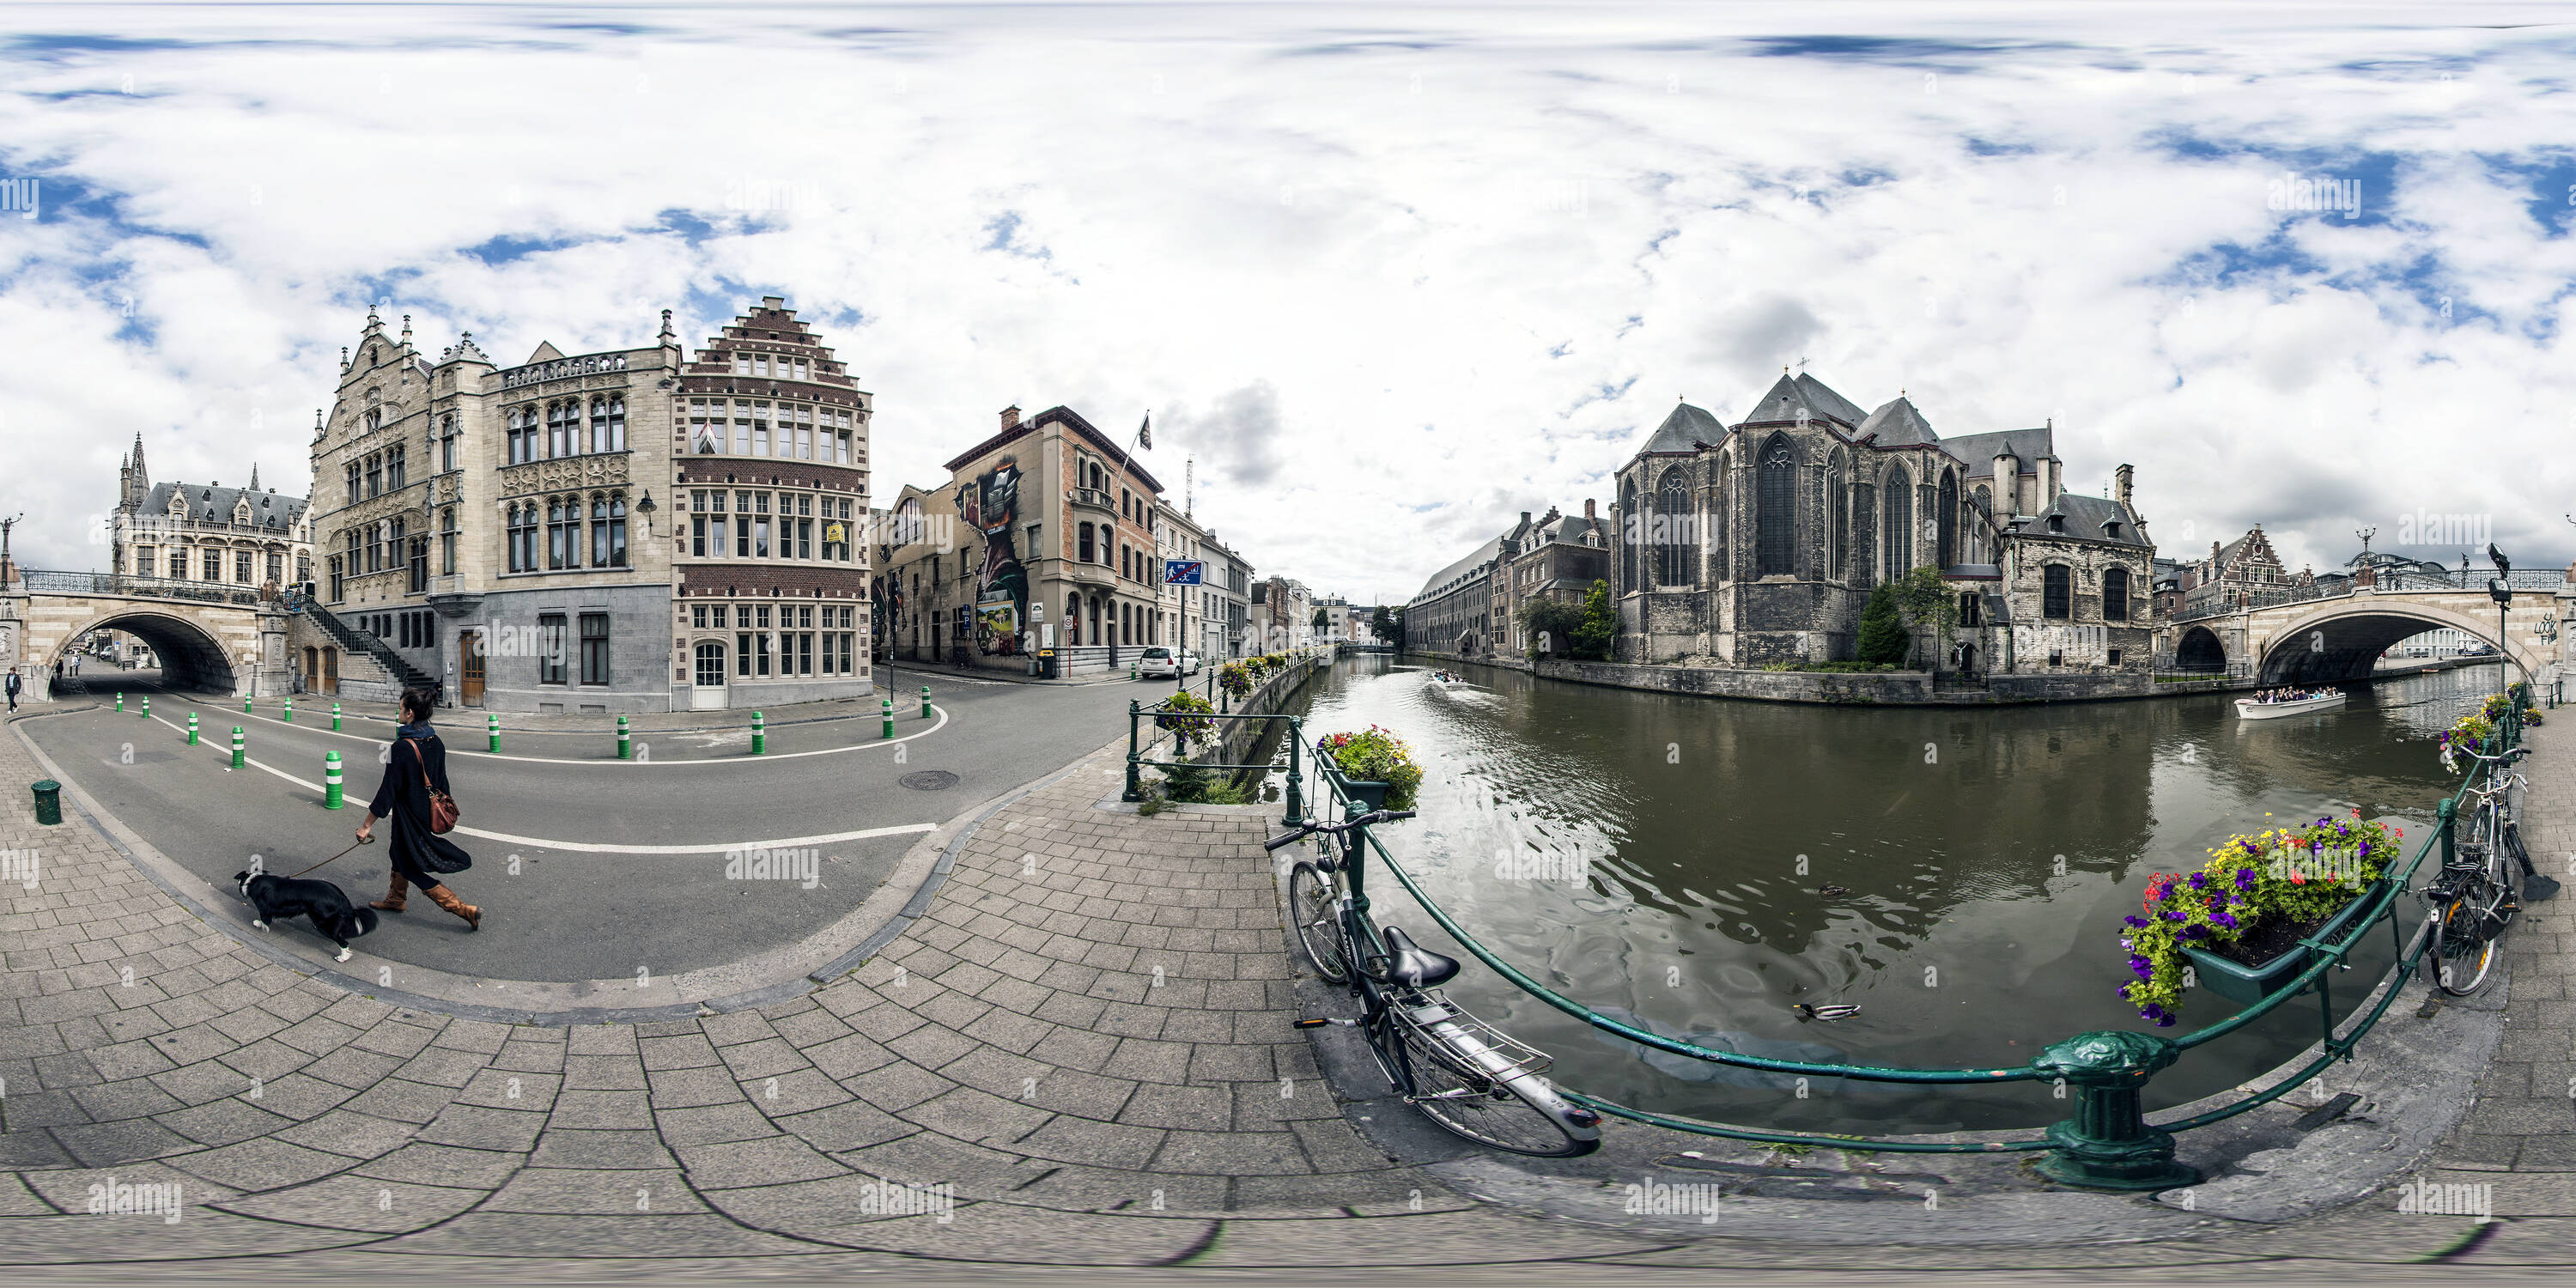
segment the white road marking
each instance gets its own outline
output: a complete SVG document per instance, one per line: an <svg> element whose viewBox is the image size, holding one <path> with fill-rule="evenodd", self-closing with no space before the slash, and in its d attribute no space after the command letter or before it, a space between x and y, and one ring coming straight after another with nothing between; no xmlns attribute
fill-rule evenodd
<svg viewBox="0 0 2576 1288"><path fill-rule="evenodd" d="M725 853L751 844L775 849L821 845L887 836L924 833L937 830L937 823L917 823L798 837L697 845L644 845L566 842L482 830L460 825L453 832L501 843L568 853L662 855ZM245 756L245 763L320 795L325 787ZM230 748L203 741L199 744L219 753L229 762ZM155 715L151 719L183 733L183 727ZM364 802L359 803L360 812L364 813Z"/></svg>
<svg viewBox="0 0 2576 1288"><path fill-rule="evenodd" d="M447 739L450 754L486 760L599 767L731 766L749 762L762 762L874 749L903 743L940 731L950 719L949 708L933 703L936 718L931 726L896 738L800 752L765 753L757 757L745 756L742 760L722 759L631 760L543 758L500 754L464 747ZM246 718L329 737L337 737L380 747L388 740L253 715ZM649 742L652 737L665 734L682 737L709 732L705 730L667 730L650 732L635 731L635 742ZM459 731L461 735L479 733L469 727ZM603 741L613 740L613 734L601 734ZM549 733L541 736L563 736Z"/></svg>

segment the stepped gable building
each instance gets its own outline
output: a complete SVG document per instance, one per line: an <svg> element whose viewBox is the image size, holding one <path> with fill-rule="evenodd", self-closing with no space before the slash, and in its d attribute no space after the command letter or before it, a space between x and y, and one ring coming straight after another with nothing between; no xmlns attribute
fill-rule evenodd
<svg viewBox="0 0 2576 1288"><path fill-rule="evenodd" d="M2213 540L2208 557L2179 565L2180 604L2184 610L2194 612L2246 604L2263 593L2286 591L2296 585L2294 576L2286 570L2258 523L2242 537L2223 545Z"/></svg>
<svg viewBox="0 0 2576 1288"><path fill-rule="evenodd" d="M866 397L772 296L688 360L665 312L655 344L567 356L547 342L517 367L498 368L466 334L433 361L371 314L313 439L318 578L313 609L295 641L308 690L382 696L410 683L437 687L447 703L523 711L597 713L759 705L867 690L863 603L866 563L852 532L864 506Z"/></svg>
<svg viewBox="0 0 2576 1288"><path fill-rule="evenodd" d="M275 591L312 577L312 537L308 498L263 490L254 464L247 488L227 488L218 484L150 483L142 436L138 431L131 454L121 460L119 501L110 520L110 571L133 577L210 582Z"/></svg>
<svg viewBox="0 0 2576 1288"><path fill-rule="evenodd" d="M1618 471L1612 558L1621 617L1618 660L1751 667L1853 658L1860 611L1872 587L1922 566L1934 567L1959 598L1959 625L1938 658L1928 632L1917 631L1915 664L1962 670L2148 669L2152 664L2152 544L2131 501L2131 470L2121 465L2113 498L2065 493L2053 426L1942 437L1903 394L1868 413L1812 376L1784 373L1733 426L1688 403L1678 405Z"/></svg>
<svg viewBox="0 0 2576 1288"><path fill-rule="evenodd" d="M1534 523L1524 511L1521 524L1503 539L1494 581L1500 589L1497 621L1502 624L1513 649L1533 649L1538 643L1521 617L1528 605L1539 600L1555 600L1579 605L1596 581L1606 581L1610 575L1610 526L1598 516L1594 501L1587 499L1581 516L1562 515L1554 506ZM1564 652L1567 641L1550 641L1553 652Z"/></svg>

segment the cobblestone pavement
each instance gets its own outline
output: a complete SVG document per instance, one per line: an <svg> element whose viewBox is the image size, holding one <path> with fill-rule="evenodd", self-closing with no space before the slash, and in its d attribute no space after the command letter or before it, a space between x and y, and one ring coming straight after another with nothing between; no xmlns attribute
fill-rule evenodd
<svg viewBox="0 0 2576 1288"><path fill-rule="evenodd" d="M2464 1220L2350 1212L2317 1225L2127 1246L1861 1248L1652 1235L1528 1217L1454 1193L1369 1147L1319 1080L1309 1045L1287 1024L1295 1005L1261 819L1241 814L1122 815L1094 808L1118 780L1106 750L985 820L926 915L854 975L775 1006L637 1026L515 1027L390 1006L275 966L167 896L81 819L36 827L25 791L33 766L15 733L0 737L0 846L38 859L0 888L0 1263L132 1281L150 1261L174 1276L285 1271L466 1280L571 1275L528 1258L644 1259L661 1275L832 1277L1001 1263L1061 1276L1068 1267L1492 1266L1546 1260L1548 1279L1691 1276L1695 1267L2157 1270L2160 1279L2416 1261L2451 1254L2532 1266L2570 1260L2562 1221L2480 1227Z"/></svg>

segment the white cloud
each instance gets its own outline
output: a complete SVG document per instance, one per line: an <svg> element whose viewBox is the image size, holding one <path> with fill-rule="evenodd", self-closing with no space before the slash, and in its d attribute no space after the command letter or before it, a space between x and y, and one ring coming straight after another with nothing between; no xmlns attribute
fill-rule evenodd
<svg viewBox="0 0 2576 1288"><path fill-rule="evenodd" d="M806 11L156 11L148 33L119 10L24 11L7 59L0 166L70 200L32 224L0 217L0 333L13 373L0 427L24 563L86 567L85 523L112 498L115 456L142 430L157 478L288 480L369 299L387 297L433 353L468 328L496 360L641 342L672 307L690 344L764 292L790 296L878 396L876 493L888 497L989 431L998 407L1067 404L1106 427L1164 407L1173 431L1145 463L1176 487L1184 451L1201 451L1196 512L1260 565L1331 592L1398 597L1526 509L1610 496L1605 476L1681 395L1734 414L1794 360L1866 407L1906 390L1944 434L2055 422L2070 478L2089 491L2125 460L2167 548L2202 548L2261 519L2291 562L2340 563L2354 527L2414 510L2493 510L2498 539L2535 567L2562 552L2576 376L2559 360L2576 239L2550 235L2529 208L2566 138L2562 34L2361 24L2297 11L1866 7L1717 13L1668 11L1061 7L903 10L893 31ZM2267 209L2264 185L2286 172L2378 175L2362 222Z"/></svg>

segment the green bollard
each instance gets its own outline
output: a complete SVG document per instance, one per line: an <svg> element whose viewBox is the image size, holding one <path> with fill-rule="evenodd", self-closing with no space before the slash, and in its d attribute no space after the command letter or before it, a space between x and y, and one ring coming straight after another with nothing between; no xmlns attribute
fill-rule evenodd
<svg viewBox="0 0 2576 1288"><path fill-rule="evenodd" d="M488 713L487 718L488 745L486 751L497 754L500 750L500 732L497 713Z"/></svg>
<svg viewBox="0 0 2576 1288"><path fill-rule="evenodd" d="M342 716L340 704L336 701L332 705L332 730L336 732L342 729Z"/></svg>
<svg viewBox="0 0 2576 1288"><path fill-rule="evenodd" d="M1130 680L1134 681L1140 678L1139 662L1131 661L1130 676Z"/></svg>
<svg viewBox="0 0 2576 1288"><path fill-rule="evenodd" d="M764 713L755 710L752 717L752 754L756 756L765 754L765 720Z"/></svg>
<svg viewBox="0 0 2576 1288"><path fill-rule="evenodd" d="M252 698L246 695L245 697L243 710L245 715L252 714Z"/></svg>
<svg viewBox="0 0 2576 1288"><path fill-rule="evenodd" d="M881 737L889 739L895 737L895 731L892 702L890 697L882 700L882 728Z"/></svg>
<svg viewBox="0 0 2576 1288"><path fill-rule="evenodd" d="M930 687L926 685L922 687L921 717L925 719L933 718L933 713Z"/></svg>
<svg viewBox="0 0 2576 1288"><path fill-rule="evenodd" d="M191 711L188 717L188 727L186 733L186 744L192 746L200 744L197 712Z"/></svg>
<svg viewBox="0 0 2576 1288"><path fill-rule="evenodd" d="M140 718L150 719L150 697L147 693L141 700L139 714Z"/></svg>
<svg viewBox="0 0 2576 1288"><path fill-rule="evenodd" d="M294 723L294 710L291 698L283 699L283 718L285 723Z"/></svg>
<svg viewBox="0 0 2576 1288"><path fill-rule="evenodd" d="M618 729L618 759L623 760L631 759L631 736L628 716L622 714L617 717Z"/></svg>
<svg viewBox="0 0 2576 1288"><path fill-rule="evenodd" d="M118 713L122 713L125 709L123 695L121 691L116 693L115 705L115 709Z"/></svg>
<svg viewBox="0 0 2576 1288"><path fill-rule="evenodd" d="M344 807L343 763L338 751L327 751L325 758L325 796L324 809L339 810Z"/></svg>
<svg viewBox="0 0 2576 1288"><path fill-rule="evenodd" d="M232 747L230 768L237 770L245 766L245 735L243 726L235 726L232 730Z"/></svg>

